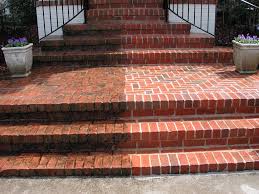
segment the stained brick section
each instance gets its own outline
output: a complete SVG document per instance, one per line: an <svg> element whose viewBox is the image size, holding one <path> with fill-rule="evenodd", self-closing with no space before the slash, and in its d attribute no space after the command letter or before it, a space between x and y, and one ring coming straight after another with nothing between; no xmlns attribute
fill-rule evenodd
<svg viewBox="0 0 259 194"><path fill-rule="evenodd" d="M69 154L25 154L14 156L0 156L0 176L72 176L72 175L76 176L80 175L89 176L107 176L111 175L116 176L127 176L131 174L131 165L130 156L124 155L116 155L94 154L90 155L81 153L82 154L71 153Z"/></svg>

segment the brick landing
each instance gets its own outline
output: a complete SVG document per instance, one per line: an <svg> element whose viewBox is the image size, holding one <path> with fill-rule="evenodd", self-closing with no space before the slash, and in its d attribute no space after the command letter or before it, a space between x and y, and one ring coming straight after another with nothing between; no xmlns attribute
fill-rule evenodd
<svg viewBox="0 0 259 194"><path fill-rule="evenodd" d="M110 67L97 67L93 68L56 66L41 67L33 69L31 76L27 78L11 80L0 80L0 105L1 119L11 118L9 113L51 113L55 112L62 113L98 111L101 112L112 112L121 117L150 116L160 116L214 114L233 113L240 113L259 114L259 78L258 74L252 75L240 75L234 71L234 66L225 66L218 64L202 65L172 65L150 66ZM42 115L41 119L46 118Z"/></svg>

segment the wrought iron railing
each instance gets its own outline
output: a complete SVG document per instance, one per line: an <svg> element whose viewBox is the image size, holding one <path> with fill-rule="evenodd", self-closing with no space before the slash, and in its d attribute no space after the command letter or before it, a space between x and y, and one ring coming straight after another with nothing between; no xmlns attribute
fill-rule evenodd
<svg viewBox="0 0 259 194"><path fill-rule="evenodd" d="M190 24L196 28L204 32L213 36L218 35L219 32L223 32L225 27L235 29L237 25L241 25L247 30L242 30L241 34L244 31L248 32L255 33L256 26L259 24L259 7L253 3L245 0L217 0L199 0L164 0L164 8L166 16L166 21L173 20L173 21L178 20L184 21ZM230 21L232 16L236 17L234 21ZM234 14L232 10L238 10ZM227 26L224 24L231 24L232 24ZM216 30L215 27L215 22L216 24Z"/></svg>
<svg viewBox="0 0 259 194"><path fill-rule="evenodd" d="M82 14L84 19L84 22L86 22L86 18L84 12L86 10L88 10L88 0L38 0L36 8L38 20L38 28L42 28L40 31L39 36L39 40L40 40L54 33L73 20L80 14Z"/></svg>

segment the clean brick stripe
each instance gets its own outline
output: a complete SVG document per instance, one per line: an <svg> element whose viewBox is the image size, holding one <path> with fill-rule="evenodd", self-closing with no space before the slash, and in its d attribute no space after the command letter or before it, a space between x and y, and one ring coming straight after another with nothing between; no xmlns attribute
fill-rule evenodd
<svg viewBox="0 0 259 194"><path fill-rule="evenodd" d="M190 148L199 146L210 147L228 146L253 145L259 145L259 119L236 119L214 120L174 121L146 122L103 122L99 121L95 122L52 123L47 124L31 123L24 124L0 125L0 143L2 152L22 151L29 147L34 151L42 151L59 147L59 150L66 151L69 149L77 148L77 145L82 145L90 150L103 149L123 149L162 148Z"/></svg>
<svg viewBox="0 0 259 194"><path fill-rule="evenodd" d="M130 176L128 175L138 176L168 174L181 174L198 173L217 172L228 171L259 170L259 149L244 149L242 150L224 150L205 152L164 153L160 154L129 154L121 155L99 154L94 154L90 155L82 153L56 154L25 154L10 156L0 156L0 176L73 176L77 175L94 176L107 176L111 175L116 176Z"/></svg>

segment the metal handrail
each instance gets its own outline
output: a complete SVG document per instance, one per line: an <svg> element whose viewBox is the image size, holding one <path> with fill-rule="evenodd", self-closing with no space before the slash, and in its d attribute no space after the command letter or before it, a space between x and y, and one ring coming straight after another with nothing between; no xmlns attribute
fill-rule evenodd
<svg viewBox="0 0 259 194"><path fill-rule="evenodd" d="M57 0L54 0L55 4L54 2L56 17L56 22L57 26L54 30L53 27L52 17L51 10L51 0L48 0L48 3L46 3L46 1L41 0L41 4L43 5L39 5L36 7L42 7L43 21L44 32L44 36L39 38L39 40L41 40L52 34L57 31L70 22L80 14L85 11L88 10L89 5L88 4L88 0L76 0L76 6L74 2L74 0L72 0L72 5L71 4L70 5L71 1L67 0L68 1L62 0L59 1L59 2L62 14L62 21L61 25L59 25L58 10L58 5ZM47 17L45 17L44 8L44 4L47 4L48 9L50 16L49 18ZM65 2L67 2L67 14L68 18L66 21L64 18L65 6L64 8ZM50 29L52 29L47 34L46 29L46 23L47 23L46 19L49 19ZM70 9L69 5L70 6L72 6L72 10L72 11ZM85 23L87 18L85 16ZM70 17L71 14L72 14L73 14L71 18ZM71 13L69 12L71 11L73 13ZM83 15L86 16L86 15L87 14Z"/></svg>
<svg viewBox="0 0 259 194"><path fill-rule="evenodd" d="M239 0L242 2L253 7L254 8L259 9L259 6L253 4L245 0Z"/></svg>

